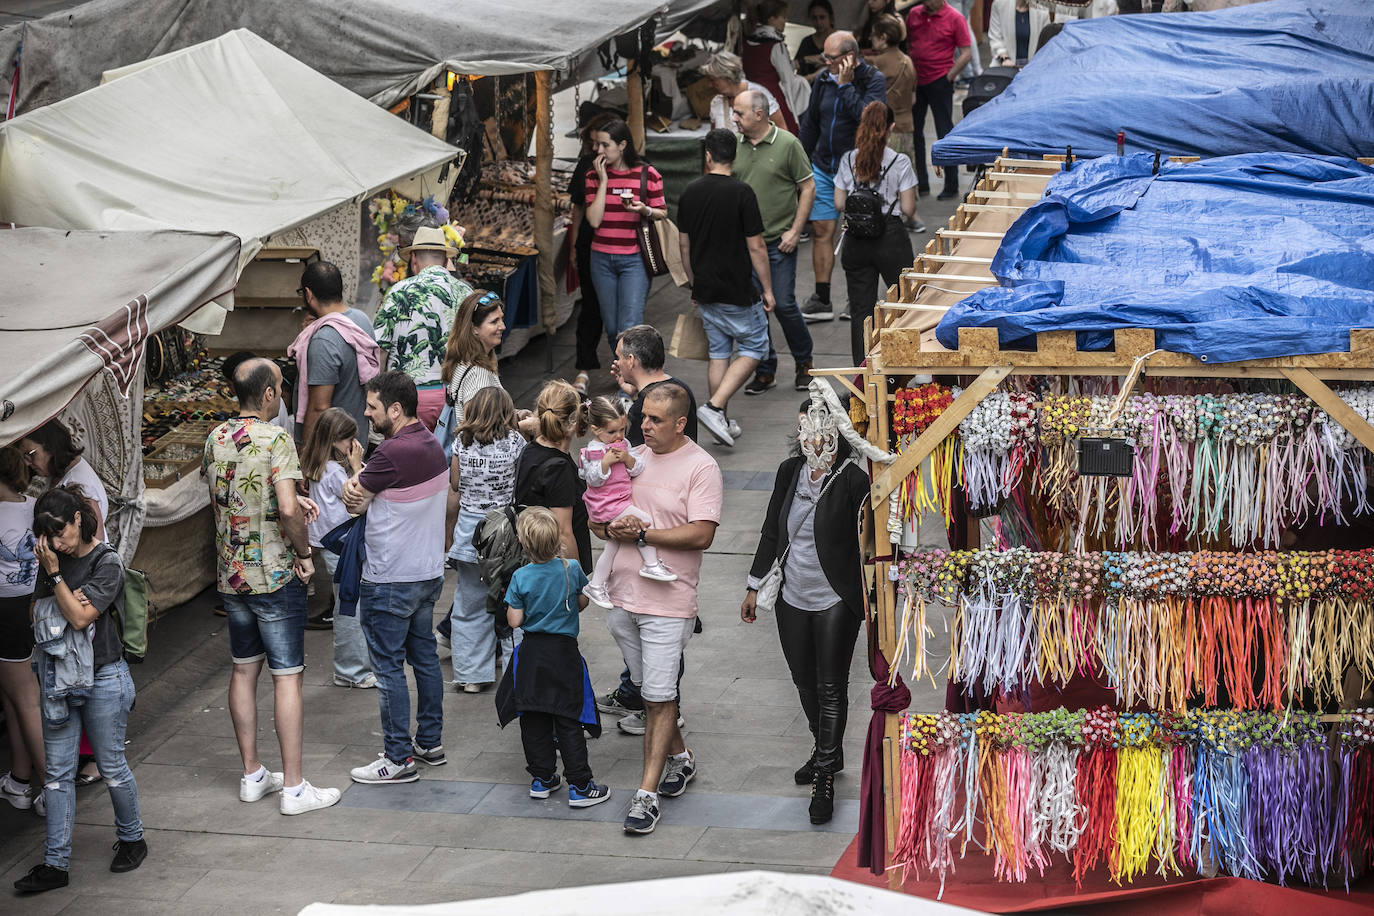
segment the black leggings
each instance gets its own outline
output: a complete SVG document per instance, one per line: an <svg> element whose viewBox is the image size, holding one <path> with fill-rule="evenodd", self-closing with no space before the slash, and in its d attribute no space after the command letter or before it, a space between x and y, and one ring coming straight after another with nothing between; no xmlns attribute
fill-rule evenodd
<svg viewBox="0 0 1374 916"><path fill-rule="evenodd" d="M914 260L912 243L900 217L890 216L885 220L883 236L879 239L859 239L847 236L841 250L841 265L844 269L851 320L850 324L852 365L859 366L868 356L864 343L864 321L873 315L876 300L885 298L887 287L899 281L902 270L911 268Z"/></svg>
<svg viewBox="0 0 1374 916"><path fill-rule="evenodd" d="M815 741L816 771L833 774L843 769L842 743L847 717L848 701L847 692L849 671L861 620L840 602L823 611L807 611L796 609L779 598L775 609L782 648Z"/></svg>

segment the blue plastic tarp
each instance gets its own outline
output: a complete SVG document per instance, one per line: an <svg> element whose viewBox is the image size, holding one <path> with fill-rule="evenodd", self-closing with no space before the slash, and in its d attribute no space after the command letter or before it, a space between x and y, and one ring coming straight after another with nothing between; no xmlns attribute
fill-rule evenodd
<svg viewBox="0 0 1374 916"><path fill-rule="evenodd" d="M1157 347L1215 362L1349 350L1349 329L1374 327L1374 168L1341 158L1259 153L1164 166L1152 176L1153 155L1110 156L1080 163L1050 180L1045 198L1026 210L1010 227L990 267L1000 286L985 288L952 307L937 327L937 339L948 348L957 347L959 327L996 327L1004 347L1028 342L1034 333L1052 330L1078 330L1081 348L1105 349L1115 328L1154 328Z"/></svg>
<svg viewBox="0 0 1374 916"><path fill-rule="evenodd" d="M1256 152L1293 152L1354 158L1374 155L1374 0L1274 0L1207 13L1132 15L1073 21L1040 51L1002 94L974 111L931 148L935 164L990 162L1006 147L1013 155L1037 157L1072 147L1074 154L1093 157L1116 153L1116 132L1125 130L1126 152L1160 150L1166 155L1220 156Z"/></svg>

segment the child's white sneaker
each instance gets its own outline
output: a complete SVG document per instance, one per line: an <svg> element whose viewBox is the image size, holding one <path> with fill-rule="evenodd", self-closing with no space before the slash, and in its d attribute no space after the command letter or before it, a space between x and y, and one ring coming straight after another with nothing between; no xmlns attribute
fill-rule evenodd
<svg viewBox="0 0 1374 916"><path fill-rule="evenodd" d="M611 601L607 587L594 585L589 583L581 592L592 603L605 609L610 609L614 606Z"/></svg>
<svg viewBox="0 0 1374 916"><path fill-rule="evenodd" d="M657 581L666 582L676 581L679 577L669 569L661 560L651 565L643 565L639 571L639 576Z"/></svg>

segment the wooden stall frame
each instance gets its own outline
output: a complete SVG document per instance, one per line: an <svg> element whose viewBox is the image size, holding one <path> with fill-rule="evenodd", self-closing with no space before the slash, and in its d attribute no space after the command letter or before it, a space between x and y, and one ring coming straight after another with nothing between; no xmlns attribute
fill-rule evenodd
<svg viewBox="0 0 1374 916"><path fill-rule="evenodd" d="M931 240L865 323L864 337L869 359L866 366L812 370L812 376L833 378L864 401L869 418L868 438L877 448L888 450L892 376L953 375L976 376L939 418L889 465L874 468L870 499L875 605L869 625L875 628L878 648L890 660L896 657L900 623L894 582L888 576L895 554L889 545L878 546L887 529L889 496L907 475L917 469L970 412L1011 375L1082 375L1123 377L1123 388L1132 389L1143 375L1209 378L1287 379L1335 419L1363 445L1374 452L1374 427L1342 401L1327 381L1374 381L1374 328L1350 331L1350 351L1219 363L1156 348L1153 328L1116 329L1112 351L1080 351L1074 331L1038 333L1034 350L1005 350L1000 346L997 329L961 328L958 348L950 351L938 344L920 319L943 313L947 307L922 298L928 290L961 297L993 283L990 257L958 254L961 247L998 243L1005 233L973 227L989 217L1009 222L1041 196L1050 179L1062 168L1062 157L1028 160L1008 158L1004 152L969 195L971 199L1008 201L1004 204L963 203ZM882 751L887 863L891 863L900 815L900 715L886 714ZM898 891L903 883L897 869L888 870L888 886ZM978 520L970 520L970 547L979 544ZM1196 157L1174 157L1174 161L1194 161Z"/></svg>

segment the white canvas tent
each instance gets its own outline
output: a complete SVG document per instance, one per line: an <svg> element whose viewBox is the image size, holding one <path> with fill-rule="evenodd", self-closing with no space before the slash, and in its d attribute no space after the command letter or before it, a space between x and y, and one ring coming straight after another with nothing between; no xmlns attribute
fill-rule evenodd
<svg viewBox="0 0 1374 916"><path fill-rule="evenodd" d="M0 220L54 228L228 230L243 239L241 266L255 255L264 239L302 224L343 204L355 204L392 186L409 197L445 196L457 169L446 167L461 151L365 101L249 31L240 29L199 45L126 69L118 79L0 125ZM222 324L224 311L211 308L186 325L213 334Z"/></svg>
<svg viewBox="0 0 1374 916"><path fill-rule="evenodd" d="M505 916L509 914L539 914L543 916L700 916L856 916L972 916L976 911L824 876L756 871L750 871L538 891L469 901L415 906L312 904L303 909L299 916Z"/></svg>
<svg viewBox="0 0 1374 916"><path fill-rule="evenodd" d="M239 239L227 233L66 231L38 228L0 230L0 360L0 445L11 443L59 413L86 449L86 456L106 485L113 509L106 527L126 560L132 557L142 525L142 468L138 416L141 410L144 343L154 334L177 323L212 301L231 307L240 249Z"/></svg>

